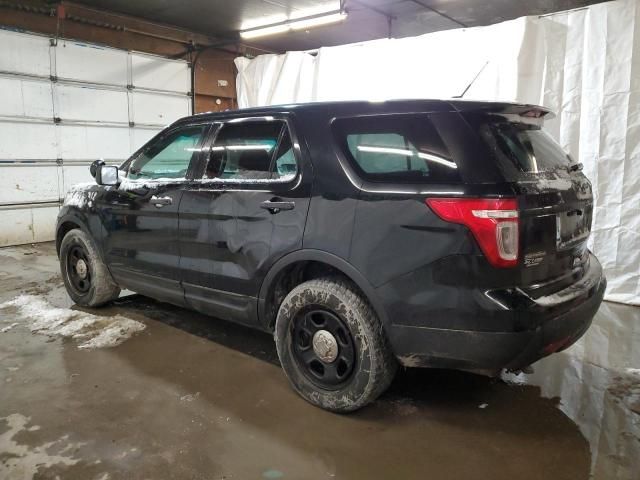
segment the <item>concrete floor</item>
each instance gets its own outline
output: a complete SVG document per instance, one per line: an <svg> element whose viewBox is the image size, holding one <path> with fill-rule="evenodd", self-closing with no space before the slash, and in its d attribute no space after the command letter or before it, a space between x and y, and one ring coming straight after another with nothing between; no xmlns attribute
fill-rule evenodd
<svg viewBox="0 0 640 480"><path fill-rule="evenodd" d="M134 295L123 295L113 306L84 314L108 322L115 318L141 322L146 328L114 348L83 349L81 340L36 333L37 323L25 313L31 306L6 304L23 292L32 305L44 298L54 315L72 306L62 286L52 243L0 249L0 479L118 479L123 478L175 479L387 479L440 478L543 479L640 479L640 369L640 330L640 308L604 303L591 330L577 346L535 364L535 374L494 380L453 371L402 370L388 393L370 407L349 416L330 414L305 403L290 389L279 367L270 336Z"/></svg>

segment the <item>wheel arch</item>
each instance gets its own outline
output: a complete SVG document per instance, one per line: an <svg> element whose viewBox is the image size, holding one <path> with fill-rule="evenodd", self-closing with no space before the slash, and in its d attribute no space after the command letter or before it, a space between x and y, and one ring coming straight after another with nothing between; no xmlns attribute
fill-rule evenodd
<svg viewBox="0 0 640 480"><path fill-rule="evenodd" d="M90 232L85 223L82 219L72 213L69 213L59 218L57 222L55 236L55 246L57 255L59 255L62 241L65 235L70 231L74 229L79 229L90 235Z"/></svg>
<svg viewBox="0 0 640 480"><path fill-rule="evenodd" d="M310 264L328 267L332 273L338 273L352 282L362 293L370 303L384 327L388 326L388 317L383 304L374 289L358 269L344 259L333 254L319 250L309 249L303 249L288 254L280 259L270 268L261 285L258 301L258 317L261 327L268 331L273 331L277 309L270 305L270 300L274 298L277 288L283 276L290 272L298 266L306 266ZM281 300L277 304L278 308Z"/></svg>

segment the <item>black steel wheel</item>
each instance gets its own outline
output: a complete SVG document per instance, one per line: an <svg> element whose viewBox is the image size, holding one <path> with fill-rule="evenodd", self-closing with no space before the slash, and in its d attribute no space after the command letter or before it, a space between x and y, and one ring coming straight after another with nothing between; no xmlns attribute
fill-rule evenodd
<svg viewBox="0 0 640 480"><path fill-rule="evenodd" d="M327 310L314 307L301 311L292 323L293 331L291 337L293 345L293 355L300 368L310 381L326 389L332 389L347 381L354 369L356 361L356 354L354 342L347 326L336 314Z"/></svg>
<svg viewBox="0 0 640 480"><path fill-rule="evenodd" d="M71 285L79 294L84 295L89 291L91 284L91 274L90 263L87 257L87 253L79 243L71 247L67 256L67 273L69 277L69 281Z"/></svg>
<svg viewBox="0 0 640 480"><path fill-rule="evenodd" d="M279 308L275 328L276 346L281 365L292 386L304 399L317 406L335 412L348 412L356 410L373 401L389 386L397 369L397 363L379 319L368 301L354 285L341 276L311 279L297 286L288 293Z"/></svg>
<svg viewBox="0 0 640 480"><path fill-rule="evenodd" d="M100 256L93 240L88 234L79 229L73 229L66 233L60 244L59 257L62 276L68 294L77 304L88 307L95 307L103 304L118 297L121 289L118 287Z"/></svg>

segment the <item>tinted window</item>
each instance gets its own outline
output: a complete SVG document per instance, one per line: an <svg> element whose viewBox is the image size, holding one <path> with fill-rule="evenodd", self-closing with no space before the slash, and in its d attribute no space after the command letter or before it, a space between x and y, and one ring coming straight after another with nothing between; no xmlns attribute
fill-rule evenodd
<svg viewBox="0 0 640 480"><path fill-rule="evenodd" d="M539 125L535 125L510 121L503 117L483 115L485 116L468 116L472 123L493 154L503 163L507 162L516 167L520 172L535 173L549 171L560 168L567 168L571 162L570 158L550 135L543 131Z"/></svg>
<svg viewBox="0 0 640 480"><path fill-rule="evenodd" d="M295 176L297 172L297 163L294 156L293 149L288 129L285 126L281 139L280 144L276 152L272 174L272 178L277 178L281 179L286 178L291 178Z"/></svg>
<svg viewBox="0 0 640 480"><path fill-rule="evenodd" d="M161 138L152 144L133 160L129 168L128 177L134 179L184 178L193 155L198 149L201 141L205 126L192 126L179 129Z"/></svg>
<svg viewBox="0 0 640 480"><path fill-rule="evenodd" d="M336 120L334 126L337 139L344 152L362 176L373 181L429 182L454 183L460 181L456 163L449 153L435 127L426 115L390 115Z"/></svg>
<svg viewBox="0 0 640 480"><path fill-rule="evenodd" d="M281 179L293 178L297 172L297 167L288 130L284 122L253 122L234 124L228 124L222 127L215 140L205 172L205 178L261 180L268 179Z"/></svg>

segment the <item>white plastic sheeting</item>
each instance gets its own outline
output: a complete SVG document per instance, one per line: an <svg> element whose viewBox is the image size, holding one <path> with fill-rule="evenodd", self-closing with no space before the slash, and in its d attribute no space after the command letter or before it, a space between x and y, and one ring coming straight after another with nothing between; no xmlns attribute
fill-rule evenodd
<svg viewBox="0 0 640 480"><path fill-rule="evenodd" d="M461 94L477 74L482 71L477 80L466 94L465 98L539 99L540 89L530 85L541 85L543 76L544 30L540 22L524 18L487 27L444 31L411 38L378 40L359 44L319 49L316 56L303 52L290 52L283 55L261 55L252 60L237 57L238 77L238 102L241 107L299 102L334 100L382 100L392 98L446 98Z"/></svg>
<svg viewBox="0 0 640 480"><path fill-rule="evenodd" d="M557 112L557 118L547 126L567 151L584 164L584 172L594 185L595 204L591 247L603 264L609 281L606 299L640 306L640 1L626 0L596 5L587 9L553 17L553 22L545 22L547 44L546 65L548 74L544 84L540 102Z"/></svg>
<svg viewBox="0 0 640 480"><path fill-rule="evenodd" d="M243 107L314 101L357 99L380 100L395 98L446 98L459 95L480 71L479 77L464 96L469 99L514 101L546 105L557 113L557 118L547 123L547 128L573 157L584 164L584 172L593 182L595 198L593 231L589 245L603 263L609 282L606 299L640 306L640 3L635 0L619 0L545 18L523 18L491 26L440 32L404 39L389 39L337 47L321 48L315 56L304 52L290 52L283 55L263 55L251 60L238 57L238 104Z"/></svg>

